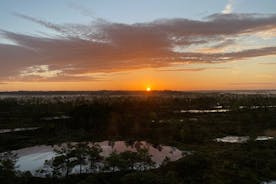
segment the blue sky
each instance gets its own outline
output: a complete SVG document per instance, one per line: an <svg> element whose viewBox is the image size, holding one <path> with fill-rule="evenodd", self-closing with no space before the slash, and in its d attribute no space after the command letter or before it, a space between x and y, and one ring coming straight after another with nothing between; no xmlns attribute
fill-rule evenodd
<svg viewBox="0 0 276 184"><path fill-rule="evenodd" d="M39 0L1 0L0 5L0 21L1 29L20 32L31 33L36 33L39 31L48 31L31 22L23 20L13 15L15 12L33 16L55 23L87 23L94 20L92 18L101 18L113 22L131 23L142 22L147 22L163 18L176 18L199 19L203 18L208 15L221 12L229 2L232 4L233 12L242 13L275 13L276 9L276 5L275 0L207 0L141 0L57 0L49 0L45 1Z"/></svg>

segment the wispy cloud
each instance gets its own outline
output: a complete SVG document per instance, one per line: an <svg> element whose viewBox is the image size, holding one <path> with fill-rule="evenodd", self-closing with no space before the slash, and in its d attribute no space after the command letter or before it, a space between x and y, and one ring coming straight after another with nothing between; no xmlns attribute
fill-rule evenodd
<svg viewBox="0 0 276 184"><path fill-rule="evenodd" d="M43 80L80 80L80 76L85 80L98 80L93 74L98 73L108 73L133 70L134 69L172 67L189 63L220 63L270 55L276 55L276 47L272 45L268 45L260 48L258 44L250 49L241 49L237 51L227 52L219 48L226 47L236 47L236 40L232 41L234 37L250 35L260 31L268 31L276 28L276 15L240 14L214 14L201 21L184 19L166 19L143 23L135 24L122 24L96 20L92 23L88 25L74 24L69 24L61 25L22 14L16 13L15 15L19 17L36 23L54 31L60 36L51 37L27 35L8 31L0 31L1 35L17 44L14 45L0 44L0 79L13 80L28 78L37 78ZM216 52L204 52L197 49L194 51L181 51L174 48L188 48L192 46L201 46L202 44L213 45L209 48L217 49ZM206 70L203 68L197 68L198 71Z"/></svg>
<svg viewBox="0 0 276 184"><path fill-rule="evenodd" d="M54 24L55 23L47 22L48 21L38 19L30 16L15 12L16 13L12 13L16 16L30 21L31 21L41 25L48 28L56 31L59 32L63 33L64 32L64 28L62 28L62 26Z"/></svg>
<svg viewBox="0 0 276 184"><path fill-rule="evenodd" d="M276 62L272 62L268 63L260 63L258 64L267 65L276 65Z"/></svg>
<svg viewBox="0 0 276 184"><path fill-rule="evenodd" d="M238 83L229 83L230 85L237 86L261 86L272 85L276 85L276 82L242 82Z"/></svg>
<svg viewBox="0 0 276 184"><path fill-rule="evenodd" d="M79 12L83 15L86 16L93 18L95 18L96 20L95 12L88 8L80 4L75 2L76 1L72 1L68 3L67 2L68 7L78 11Z"/></svg>
<svg viewBox="0 0 276 184"><path fill-rule="evenodd" d="M197 72L207 70L220 70L229 69L229 67L202 67L198 68L175 68L159 69L158 71L174 72L176 71L181 72Z"/></svg>
<svg viewBox="0 0 276 184"><path fill-rule="evenodd" d="M175 69L161 69L157 71L160 71L173 72L177 71L180 72L178 71L183 72L196 72L206 70L206 68L179 68Z"/></svg>
<svg viewBox="0 0 276 184"><path fill-rule="evenodd" d="M225 7L222 11L223 14L229 14L233 12L233 6L234 0L228 0L228 2Z"/></svg>

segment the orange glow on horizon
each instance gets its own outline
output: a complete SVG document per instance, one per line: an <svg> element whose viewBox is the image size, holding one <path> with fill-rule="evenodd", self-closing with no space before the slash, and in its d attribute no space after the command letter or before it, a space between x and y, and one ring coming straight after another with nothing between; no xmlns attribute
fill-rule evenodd
<svg viewBox="0 0 276 184"><path fill-rule="evenodd" d="M92 80L72 80L56 81L50 77L45 77L42 81L36 80L19 81L14 80L0 81L0 91L18 91L22 90L31 91L83 91L106 90L139 90L147 92L154 90L177 90L181 91L196 90L244 90L249 89L253 90L260 89L275 89L276 83L275 67L265 64L260 64L262 61L271 62L275 61L273 57L264 57L243 61L242 66L238 63L233 63L217 64L212 67L208 65L200 65L206 70L198 71L181 71L175 70L162 71L150 68L133 70L124 73L106 74L95 80L91 79ZM190 68L195 67L200 67L197 65L189 65Z"/></svg>

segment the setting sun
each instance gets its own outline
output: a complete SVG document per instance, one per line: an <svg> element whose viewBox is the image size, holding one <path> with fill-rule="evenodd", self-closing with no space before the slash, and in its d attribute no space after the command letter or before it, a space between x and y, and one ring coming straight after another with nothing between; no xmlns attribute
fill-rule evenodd
<svg viewBox="0 0 276 184"><path fill-rule="evenodd" d="M151 87L147 87L146 90L148 92L152 91L151 90Z"/></svg>

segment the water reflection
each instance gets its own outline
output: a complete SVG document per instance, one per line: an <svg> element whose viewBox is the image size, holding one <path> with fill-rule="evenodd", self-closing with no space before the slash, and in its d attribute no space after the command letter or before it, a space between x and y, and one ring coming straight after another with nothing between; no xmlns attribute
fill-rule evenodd
<svg viewBox="0 0 276 184"><path fill-rule="evenodd" d="M275 181L265 182L261 183L264 184L276 184L276 179Z"/></svg>
<svg viewBox="0 0 276 184"><path fill-rule="evenodd" d="M0 129L0 134L5 133L16 132L25 131L36 130L40 128L41 127L30 127L28 128L21 128L7 129Z"/></svg>
<svg viewBox="0 0 276 184"><path fill-rule="evenodd" d="M185 109L177 111L174 112L177 113L190 113L194 114L207 113L224 113L232 111L231 109L232 108L228 106L227 108L223 108L223 106L216 106L212 109ZM276 108L276 106L274 105L264 106L260 106L254 105L256 106L239 106L238 108L242 110L243 109L263 109L272 108Z"/></svg>
<svg viewBox="0 0 276 184"><path fill-rule="evenodd" d="M191 110L181 110L180 113L221 113L228 112L231 110L227 109L209 109L201 110L193 109Z"/></svg>
<svg viewBox="0 0 276 184"><path fill-rule="evenodd" d="M98 142L94 143L90 142L87 145L92 146L93 144L97 144L101 147L102 151L100 155L104 157L104 158L108 157L111 153L115 152L120 153L127 151L137 152L137 150L144 148L148 150L148 152L151 156L152 161L156 163L156 167L160 166L165 159L169 159L170 161L174 161L179 159L183 156L183 152L178 149L174 147L159 145L153 145L147 142L143 141L128 142L122 141L104 141L102 142ZM17 164L18 166L18 170L23 171L31 171L33 174L37 170L42 168L45 161L53 158L58 155L53 150L62 146L66 145L65 143L61 145L48 146L44 145L25 148L14 151L18 156ZM75 142L71 142L72 145L76 144Z"/></svg>
<svg viewBox="0 0 276 184"><path fill-rule="evenodd" d="M250 139L250 137L248 136L227 136L220 138L216 138L215 141L217 142L232 143L245 143L249 141ZM274 138L275 137L265 136L258 136L253 140L258 141L264 141L273 140Z"/></svg>
<svg viewBox="0 0 276 184"><path fill-rule="evenodd" d="M220 138L216 138L215 141L217 142L232 143L244 143L248 141L249 140L249 136L225 136L227 137Z"/></svg>

